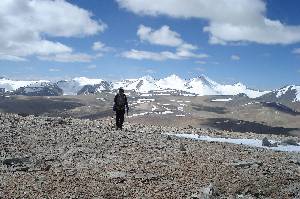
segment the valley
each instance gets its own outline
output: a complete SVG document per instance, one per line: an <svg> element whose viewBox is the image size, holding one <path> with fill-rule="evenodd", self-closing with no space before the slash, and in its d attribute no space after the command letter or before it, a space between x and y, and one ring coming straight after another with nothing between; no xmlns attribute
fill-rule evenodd
<svg viewBox="0 0 300 199"><path fill-rule="evenodd" d="M253 132L259 134L275 134L300 136L300 124L299 103L294 103L294 108L290 108L282 104L272 104L253 99L243 96L182 96L170 94L171 95L153 95L149 94L145 96L132 92L127 92L130 110L126 120L132 123L141 123L147 125L167 126L186 127L191 126L197 128L209 128L237 132ZM16 113L24 116L29 115L59 117L69 117L96 120L102 119L113 120L114 116L112 109L114 93L108 92L103 92L98 94L92 95L60 96L13 96L0 98L0 111L4 113Z"/></svg>

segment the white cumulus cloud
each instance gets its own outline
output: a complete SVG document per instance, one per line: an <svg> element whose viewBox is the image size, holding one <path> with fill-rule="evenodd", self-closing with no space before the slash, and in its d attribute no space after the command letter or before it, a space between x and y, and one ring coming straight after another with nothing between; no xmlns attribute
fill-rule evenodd
<svg viewBox="0 0 300 199"><path fill-rule="evenodd" d="M206 64L207 62L206 61L198 60L196 61L195 62L195 63L200 64Z"/></svg>
<svg viewBox="0 0 300 199"><path fill-rule="evenodd" d="M300 54L300 48L296 48L291 52L295 54Z"/></svg>
<svg viewBox="0 0 300 199"><path fill-rule="evenodd" d="M39 56L37 57L41 60L50 61L63 62L67 63L68 62L72 63L73 62L90 62L97 57L88 54L82 53L61 53L59 54L49 55L43 56Z"/></svg>
<svg viewBox="0 0 300 199"><path fill-rule="evenodd" d="M141 41L145 41L151 44L165 46L173 47L177 50L174 52L167 51L157 52L145 51L133 49L132 50L123 52L122 56L127 58L140 60L145 59L153 60L157 61L161 61L169 59L177 60L195 58L206 58L209 56L205 53L200 54L193 52L199 48L194 45L190 44L186 42L181 38L180 34L176 32L171 30L170 27L165 25L160 28L156 30L146 26L140 25L137 31L137 35L138 35Z"/></svg>
<svg viewBox="0 0 300 199"><path fill-rule="evenodd" d="M2 54L0 52L0 60L14 61L17 62L23 61L27 61L27 59L20 57L12 55Z"/></svg>
<svg viewBox="0 0 300 199"><path fill-rule="evenodd" d="M188 43L182 40L181 36L180 34L176 32L171 30L170 27L165 25L160 28L156 30L155 30L150 27L144 26L145 25L140 25L137 31L137 35L138 35L141 41L146 41L152 44L166 46L175 47L179 49L177 50L184 50L189 51L198 49L197 48L197 46Z"/></svg>
<svg viewBox="0 0 300 199"><path fill-rule="evenodd" d="M98 67L96 65L92 64L93 65L89 65L85 68L90 69L96 69Z"/></svg>
<svg viewBox="0 0 300 199"><path fill-rule="evenodd" d="M148 59L149 60L162 61L168 59L180 59L177 55L173 53L168 51L158 52L143 51L132 49L129 51L127 51L123 52L121 56L126 58L140 60Z"/></svg>
<svg viewBox="0 0 300 199"><path fill-rule="evenodd" d="M162 45L166 46L177 47L183 44L184 43L179 34L178 33L171 30L170 31L170 27L165 25L160 28L161 29L155 30L154 31L151 27L143 26L145 25L140 25L138 29L137 34L139 37L141 41L146 41L152 44Z"/></svg>
<svg viewBox="0 0 300 199"><path fill-rule="evenodd" d="M236 55L233 55L229 58L231 58L231 60L235 61L239 61L240 60L240 56Z"/></svg>
<svg viewBox="0 0 300 199"><path fill-rule="evenodd" d="M142 0L116 0L120 7L139 15L149 15L153 16L164 15L176 18L198 18L208 20L208 26L204 27L203 31L207 32L211 36L209 40L211 44L220 44L224 45L233 42L254 42L262 44L291 44L300 42L300 25L288 25L284 24L278 20L266 18L266 2L262 0L192 0L187 1L181 0Z"/></svg>
<svg viewBox="0 0 300 199"><path fill-rule="evenodd" d="M133 49L129 50L131 51L126 51L121 54L121 56L126 58L140 60L148 59L149 60L160 61L169 60L167 59L175 60L179 60L191 58L191 57L204 58L208 57L208 55L204 54L196 54L192 53L187 55L188 54L182 54L179 52L173 52L167 51L157 52L145 51Z"/></svg>
<svg viewBox="0 0 300 199"><path fill-rule="evenodd" d="M0 0L0 27L1 31L0 44L0 59L13 60L17 61L24 60L26 56L34 55L47 56L53 54L70 53L74 50L66 45L52 40L56 37L81 37L96 34L103 31L106 27L106 24L99 20L92 19L93 15L88 11L83 9L64 0Z"/></svg>
<svg viewBox="0 0 300 199"><path fill-rule="evenodd" d="M51 68L50 67L49 72L60 72L62 70L55 68Z"/></svg>
<svg viewBox="0 0 300 199"><path fill-rule="evenodd" d="M99 41L96 42L94 42L92 48L94 51L98 51L105 52L111 51L114 49L111 47L106 46L103 42Z"/></svg>

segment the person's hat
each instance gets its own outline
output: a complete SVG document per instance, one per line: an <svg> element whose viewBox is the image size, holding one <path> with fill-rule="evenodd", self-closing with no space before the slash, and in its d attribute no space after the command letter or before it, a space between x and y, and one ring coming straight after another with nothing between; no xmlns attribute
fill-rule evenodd
<svg viewBox="0 0 300 199"><path fill-rule="evenodd" d="M124 93L124 89L123 88L119 88L119 92Z"/></svg>

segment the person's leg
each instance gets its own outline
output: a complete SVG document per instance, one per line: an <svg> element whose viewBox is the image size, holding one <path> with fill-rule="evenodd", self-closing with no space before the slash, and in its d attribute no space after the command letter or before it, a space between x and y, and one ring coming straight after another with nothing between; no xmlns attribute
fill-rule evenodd
<svg viewBox="0 0 300 199"><path fill-rule="evenodd" d="M124 120L125 111L122 111L120 114L120 124L119 122L120 126L120 127L122 131L122 128Z"/></svg>
<svg viewBox="0 0 300 199"><path fill-rule="evenodd" d="M117 110L116 112L116 128L117 130L120 126L120 114Z"/></svg>

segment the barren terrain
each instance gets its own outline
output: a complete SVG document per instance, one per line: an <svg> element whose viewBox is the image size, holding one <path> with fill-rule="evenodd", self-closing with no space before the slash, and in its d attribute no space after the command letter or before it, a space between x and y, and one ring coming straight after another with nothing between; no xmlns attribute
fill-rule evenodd
<svg viewBox="0 0 300 199"><path fill-rule="evenodd" d="M148 126L126 123L124 131L115 131L112 120L95 121L67 118L36 117L32 116L23 117L9 114L0 114L1 147L0 184L0 198L7 198L300 198L300 160L299 153L287 152L277 152L272 150L225 143L195 141L197 140L178 138L164 133L188 133L218 136L237 137L255 137L255 134L246 133L242 134L202 129ZM270 139L282 140L283 136L271 135Z"/></svg>
<svg viewBox="0 0 300 199"><path fill-rule="evenodd" d="M128 96L130 111L127 120L134 123L149 125L185 127L192 126L196 128L211 128L235 132L253 132L259 134L270 134L291 135L300 137L300 103L296 102L291 105L261 102L255 99L246 98L242 96L174 96L170 95L162 96L141 96L131 92ZM34 97L18 96L2 97L0 100L0 112L9 113L16 113L24 116L28 115L62 117L69 117L94 120L99 119L112 118L114 115L112 108L114 93L103 93L96 95L63 96L53 97ZM228 101L225 99L233 99Z"/></svg>
<svg viewBox="0 0 300 199"><path fill-rule="evenodd" d="M211 96L207 97L179 96L141 96L130 94L128 98L130 108L123 131L115 131L114 114L111 109L114 93L103 93L99 95L47 97L3 96L0 101L0 148L0 198L200 198L300 198L300 163L299 142L300 116L297 110L298 104L293 107L271 104L241 97L229 100L233 96ZM263 139L270 140L272 147L263 146Z"/></svg>

